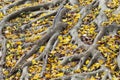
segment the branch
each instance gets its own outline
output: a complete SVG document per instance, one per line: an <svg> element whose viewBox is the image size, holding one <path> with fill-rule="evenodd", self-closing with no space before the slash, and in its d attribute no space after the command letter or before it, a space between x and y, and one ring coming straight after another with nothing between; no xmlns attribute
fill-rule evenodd
<svg viewBox="0 0 120 80"><path fill-rule="evenodd" d="M0 10L1 11L5 14L6 14L6 11L11 8L15 6L21 5L22 4L28 0L19 0L15 2L13 2L13 3L6 6L1 9Z"/></svg>

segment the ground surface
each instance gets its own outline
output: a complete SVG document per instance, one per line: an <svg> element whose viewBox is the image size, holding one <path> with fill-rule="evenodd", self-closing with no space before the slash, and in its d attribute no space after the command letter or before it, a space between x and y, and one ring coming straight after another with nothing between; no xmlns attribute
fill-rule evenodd
<svg viewBox="0 0 120 80"><path fill-rule="evenodd" d="M74 0L17 0L0 0L0 80L120 80L120 0L78 0L80 1Z"/></svg>

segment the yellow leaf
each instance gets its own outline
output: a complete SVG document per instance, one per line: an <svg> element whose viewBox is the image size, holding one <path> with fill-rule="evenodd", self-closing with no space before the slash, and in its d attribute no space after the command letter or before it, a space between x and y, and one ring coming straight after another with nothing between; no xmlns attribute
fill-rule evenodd
<svg viewBox="0 0 120 80"><path fill-rule="evenodd" d="M34 80L38 80L40 77L40 75L39 74L35 74L33 78Z"/></svg>
<svg viewBox="0 0 120 80"><path fill-rule="evenodd" d="M90 79L91 80L96 80L98 79L94 79L96 78L92 76Z"/></svg>
<svg viewBox="0 0 120 80"><path fill-rule="evenodd" d="M67 52L65 50L61 52L61 54L65 54Z"/></svg>
<svg viewBox="0 0 120 80"><path fill-rule="evenodd" d="M16 76L19 77L21 77L19 76L21 75L19 71L17 74L16 72Z"/></svg>
<svg viewBox="0 0 120 80"><path fill-rule="evenodd" d="M63 38L61 34L59 37L58 35L58 38L60 41L64 39Z"/></svg>
<svg viewBox="0 0 120 80"><path fill-rule="evenodd" d="M87 64L91 61L88 60L87 59L85 63Z"/></svg>
<svg viewBox="0 0 120 80"><path fill-rule="evenodd" d="M57 77L60 77L64 75L65 74L61 72L61 73L56 74Z"/></svg>
<svg viewBox="0 0 120 80"><path fill-rule="evenodd" d="M10 48L10 44L6 44L8 45L5 47Z"/></svg>
<svg viewBox="0 0 120 80"><path fill-rule="evenodd" d="M76 14L76 18L80 18L82 16L80 14Z"/></svg>
<svg viewBox="0 0 120 80"><path fill-rule="evenodd" d="M6 70L3 70L3 72L6 76L7 75L10 73Z"/></svg>
<svg viewBox="0 0 120 80"><path fill-rule="evenodd" d="M66 22L67 22L67 19L64 19L61 21Z"/></svg>
<svg viewBox="0 0 120 80"><path fill-rule="evenodd" d="M36 60L33 59L32 62L32 64L36 64L37 63Z"/></svg>
<svg viewBox="0 0 120 80"><path fill-rule="evenodd" d="M0 10L2 8L1 4L0 6Z"/></svg>
<svg viewBox="0 0 120 80"><path fill-rule="evenodd" d="M50 52L53 54L57 53L56 52L55 50Z"/></svg>
<svg viewBox="0 0 120 80"><path fill-rule="evenodd" d="M18 48L18 50L21 50L22 48L23 47L19 45Z"/></svg>
<svg viewBox="0 0 120 80"><path fill-rule="evenodd" d="M111 70L113 70L114 71L116 67L114 64L112 67L111 65Z"/></svg>
<svg viewBox="0 0 120 80"><path fill-rule="evenodd" d="M44 76L47 78L51 78L51 73L50 75L49 73Z"/></svg>
<svg viewBox="0 0 120 80"><path fill-rule="evenodd" d="M55 65L54 63L52 66L52 69L56 69L57 67L56 63Z"/></svg>
<svg viewBox="0 0 120 80"><path fill-rule="evenodd" d="M104 60L101 59L97 61L100 63L101 64L105 63L104 62Z"/></svg>
<svg viewBox="0 0 120 80"><path fill-rule="evenodd" d="M120 34L120 31L118 31L118 34Z"/></svg>
<svg viewBox="0 0 120 80"><path fill-rule="evenodd" d="M120 80L114 75L113 75L112 80Z"/></svg>
<svg viewBox="0 0 120 80"><path fill-rule="evenodd" d="M103 22L101 25L104 27L110 24L108 23L110 22Z"/></svg>
<svg viewBox="0 0 120 80"><path fill-rule="evenodd" d="M66 37L63 41L64 45L65 44L69 43L70 40L71 39Z"/></svg>
<svg viewBox="0 0 120 80"><path fill-rule="evenodd" d="M72 45L72 47L73 49L77 48L77 45Z"/></svg>
<svg viewBox="0 0 120 80"><path fill-rule="evenodd" d="M31 76L33 75L29 73L28 75Z"/></svg>
<svg viewBox="0 0 120 80"><path fill-rule="evenodd" d="M83 70L85 70L86 72L87 69L86 65L85 67L84 65Z"/></svg>
<svg viewBox="0 0 120 80"><path fill-rule="evenodd" d="M23 42L20 41L16 42L16 44L21 45L22 43Z"/></svg>
<svg viewBox="0 0 120 80"><path fill-rule="evenodd" d="M67 22L67 23L70 27L72 24L72 22Z"/></svg>
<svg viewBox="0 0 120 80"><path fill-rule="evenodd" d="M96 68L93 66L91 66L90 70L94 70Z"/></svg>
<svg viewBox="0 0 120 80"><path fill-rule="evenodd" d="M40 52L44 52L43 51L45 48L45 46L41 46L39 50Z"/></svg>
<svg viewBox="0 0 120 80"><path fill-rule="evenodd" d="M78 69L74 71L76 73L80 73L81 71L82 70Z"/></svg>
<svg viewBox="0 0 120 80"><path fill-rule="evenodd" d="M2 18L4 16L2 12L0 12L0 18Z"/></svg>
<svg viewBox="0 0 120 80"><path fill-rule="evenodd" d="M95 63L94 65L96 68L100 67L100 64L99 63Z"/></svg>
<svg viewBox="0 0 120 80"><path fill-rule="evenodd" d="M71 8L73 7L67 4L66 6L65 4L65 8L69 9L73 9Z"/></svg>
<svg viewBox="0 0 120 80"><path fill-rule="evenodd" d="M78 8L78 5L75 5L72 7L77 8Z"/></svg>

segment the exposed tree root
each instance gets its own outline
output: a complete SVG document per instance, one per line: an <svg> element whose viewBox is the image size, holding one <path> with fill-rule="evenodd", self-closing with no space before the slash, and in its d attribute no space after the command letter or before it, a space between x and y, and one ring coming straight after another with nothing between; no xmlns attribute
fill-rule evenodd
<svg viewBox="0 0 120 80"><path fill-rule="evenodd" d="M27 66L23 68L23 70L22 74L20 78L20 80L29 80L28 67Z"/></svg>
<svg viewBox="0 0 120 80"><path fill-rule="evenodd" d="M81 80L85 78L85 76L91 75L89 76L94 75L97 73L104 72L102 71L107 70L102 67L101 68L95 71L91 72L87 72L76 74L71 75L67 76L59 77L61 78L51 79L52 80L73 80L73 78L76 80Z"/></svg>
<svg viewBox="0 0 120 80"><path fill-rule="evenodd" d="M54 16L57 12L58 11L53 11L53 12L49 14L42 17L39 17L34 20L30 21L29 23L25 24L20 27L21 29L19 30L24 31L25 31L25 29L30 27L32 23L33 23L41 19L48 18L46 17Z"/></svg>
<svg viewBox="0 0 120 80"><path fill-rule="evenodd" d="M56 22L55 24L55 28L54 26L52 31L52 29L48 31L45 35L46 36L42 36L44 37L39 40L38 41L36 44L37 45L34 45L30 51L22 56L18 61L15 66L11 71L11 74L13 74L17 67L23 64L25 60L29 58L31 56L36 52L38 51L40 46L44 45L46 42L47 41L48 41L51 36L55 33L58 32L59 34L61 30L62 31L66 26L66 24L62 22L61 23L61 18L63 14L64 13L65 13L67 9L63 8L58 16L59 20L60 18L59 22Z"/></svg>
<svg viewBox="0 0 120 80"><path fill-rule="evenodd" d="M52 47L54 43L55 43L57 36L59 35L59 33L57 33L52 36L51 39L49 40L47 45L43 53L41 54L40 56L42 55L43 61L45 62L43 63L43 67L41 72L41 77L43 77L46 68L46 65L47 65L47 60L48 60L48 54L52 50ZM38 57L36 60L41 60L39 56ZM42 54L43 54L43 55ZM44 59L45 58L45 59Z"/></svg>
<svg viewBox="0 0 120 80"><path fill-rule="evenodd" d="M92 76L94 76L97 74L102 74L100 79L103 80L108 80L106 79L112 80L112 73L110 69L105 65L106 59L102 53L104 53L97 48L101 45L97 43L105 36L110 35L115 36L118 34L117 31L120 30L120 25L118 25L114 22L109 25L105 26L101 24L109 19L108 18L104 11L110 8L108 7L107 6L107 2L110 0L94 0L89 4L85 6L82 6L78 4L71 0L57 0L45 3L42 3L35 6L28 7L22 8L7 15L6 13L8 9L13 8L11 7L18 6L24 4L24 3L29 0L18 0L20 1L16 1L13 3L8 5L1 9L2 12L6 15L0 22L0 42L1 46L0 53L0 80L4 80L4 78L8 78L15 74L20 70L22 71L21 75L20 76L20 80L28 80L30 79L29 72L28 68L33 64L32 60L38 61L42 61L42 68L40 74L39 72L39 77L47 79L45 75L47 70L47 65L49 62L49 56L52 54L51 51L54 51L60 42L59 37L59 35L63 34L65 35L62 36L70 35L71 39L69 44L73 44L78 47L73 50L71 49L66 51L65 54L61 52L56 52L61 55L63 55L59 57L55 60L59 59L61 61L58 66L62 66L63 67L67 65L70 65L70 63L75 62L75 65L70 68L72 72L67 71L67 69L55 69L66 74L61 77L48 78L48 80L81 80L86 79L86 80ZM24 24L20 25L18 33L23 33L27 30L32 31L31 25L39 20L45 19L49 17L54 16L53 22L51 27L49 24L42 24L42 26L37 26L35 30L41 29L45 26L48 26L47 30L41 32L36 36L41 36L42 34L42 37L36 41L32 42L26 42L25 43L25 39L21 38L22 39L16 39L12 40L12 41L22 45L23 48L27 48L30 47L28 51L21 55L21 56L16 62L14 66L10 69L10 73L6 76L4 75L3 70L4 67L6 62L7 48L6 43L7 45L7 40L5 36L3 34L3 29L8 26L12 27L16 24L15 23L9 24L12 19L16 18L24 12L30 12L34 14L29 18L35 18L30 21ZM78 30L82 28L84 24L85 25L91 24L92 23L94 23L97 30L97 31L96 35L91 44L86 44L79 36ZM68 12L68 11L72 13L70 14L74 14L77 10L78 9L80 10L79 13L81 15L77 22L68 32L64 34L64 30L67 29L68 24L67 23L63 21L63 19ZM84 18L92 12L90 11L96 8L100 7L99 13L98 14L92 21L88 21L89 23L84 23ZM80 72L78 73L73 73L77 70L82 69L86 64L86 68L91 68L91 66L95 63L100 61L101 59L103 62L99 67L99 68L93 70ZM120 70L120 50L117 54L117 50L116 49L117 57L115 53L117 66ZM73 10L67 10L70 9L64 6L67 5L65 4L75 6L73 5L77 4L78 8L77 9ZM120 13L120 6L118 6L118 8L111 13L117 14L116 15ZM45 47L43 51L42 52L38 52L41 47L41 46L45 45ZM53 7L58 7L57 9L53 10L48 10L48 9ZM47 13L49 14L43 16L37 17L43 13ZM29 59L35 54L38 55L33 59ZM83 49L85 49L84 50L78 53L77 51ZM62 49L66 48L67 50L67 44L63 44L66 46ZM23 45L19 42L24 42ZM85 62L89 59L88 63ZM69 41L67 38L66 42ZM64 55L68 55L67 56L63 56ZM46 76L48 77L51 75ZM117 42L120 43L120 41ZM111 51L113 51L112 48Z"/></svg>
<svg viewBox="0 0 120 80"><path fill-rule="evenodd" d="M0 58L0 75L1 73L0 78L2 80L4 80L4 76L5 77L2 70L3 70L3 66L5 65L6 51L6 45L7 41L5 37L1 34L0 37L0 42L2 45L1 49L0 49L2 56Z"/></svg>
<svg viewBox="0 0 120 80"><path fill-rule="evenodd" d="M6 11L11 8L15 6L21 5L22 4L26 2L28 0L19 0L17 1L16 1L13 3L4 7L5 8L1 9L0 10L1 11L5 14L6 14Z"/></svg>

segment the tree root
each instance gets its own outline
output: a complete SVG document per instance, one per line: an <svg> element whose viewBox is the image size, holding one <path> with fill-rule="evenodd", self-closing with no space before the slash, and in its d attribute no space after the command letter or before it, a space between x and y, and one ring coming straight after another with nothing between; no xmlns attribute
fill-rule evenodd
<svg viewBox="0 0 120 80"><path fill-rule="evenodd" d="M0 10L1 11L5 14L6 14L6 11L11 8L15 6L21 5L22 4L26 2L28 0L19 0L9 5L4 7L5 8L1 9Z"/></svg>
<svg viewBox="0 0 120 80"><path fill-rule="evenodd" d="M105 69L101 67L101 68L97 70L92 72L88 72L78 73L71 75L61 77L53 79L50 80L79 80L86 78L84 77L89 75L90 76L91 76L96 74L97 73L103 72ZM74 78L75 79L73 79L73 78Z"/></svg>
<svg viewBox="0 0 120 80"><path fill-rule="evenodd" d="M0 43L2 44L1 51L2 56L0 58L0 72L1 76L0 74L0 80L4 80L4 75L2 69L3 71L3 67L5 64L6 52L7 48L6 50L6 45L7 41L5 37L1 34L0 37Z"/></svg>
<svg viewBox="0 0 120 80"><path fill-rule="evenodd" d="M20 80L29 80L28 67L27 66L23 68L22 74L20 78Z"/></svg>
<svg viewBox="0 0 120 80"><path fill-rule="evenodd" d="M63 8L60 12L58 16L59 19L60 17L59 22L57 22L55 23L55 27L53 27L53 29L47 32L45 36L44 36L39 40L38 41L36 44L37 45L34 45L30 51L22 56L17 62L13 69L11 71L10 75L12 75L16 69L17 68L18 70L18 66L22 65L26 59L27 59L39 50L39 47L45 44L47 40L48 42L49 38L51 38L53 34L57 32L60 33L67 25L65 23L61 22L61 18L64 12L66 12L67 9Z"/></svg>
<svg viewBox="0 0 120 80"><path fill-rule="evenodd" d="M32 43L25 43L21 46L25 48L29 46L33 46L32 47L28 52L23 54L12 69L7 77L9 77L15 74L19 69L22 70L22 74L20 78L20 80L29 80L29 78L28 67L33 64L31 59L30 58L33 54L37 54L37 57L34 58L35 61L43 61L42 71L40 73L40 77L43 78L45 77L46 69L48 62L49 53L54 50L57 45L59 41L59 39L57 39L61 32L66 28L67 24L63 22L62 21L63 16L65 15L68 10L69 9L64 8L64 5L69 1L67 0L56 0L54 1L40 4L36 6L26 7L7 15L1 20L0 25L0 41L2 45L1 51L0 51L2 54L2 56L0 56L0 80L4 80L3 67L5 63L6 51L6 44L7 40L2 34L3 28L9 26L9 22L8 24L6 23L14 18L15 18L22 13L28 11L33 11L30 13L36 13L30 18L35 18L35 19L25 24L24 24L19 28L21 32L23 32L27 29L32 31L31 24L38 21L38 20L46 18L53 16L55 16L53 22L52 26L47 29L47 30L40 33L37 35L43 35L40 39ZM106 3L110 0L95 0L90 4L89 5L82 7L83 6L79 6L81 16L78 21L76 25L71 29L67 35L70 34L72 38L71 43L77 45L77 48L73 50L67 51L69 52L71 51L75 54L69 56L60 58L61 62L60 65L63 66L71 62L77 61L77 66L75 63L75 66L71 68L70 68L73 72L81 68L85 65L86 60L90 58L90 60L88 64L87 63L87 68L90 68L96 61L103 60L103 64L105 61L105 59L100 51L97 49L99 45L97 43L103 36L112 34L113 36L116 35L118 30L120 30L120 25L116 25L116 23L111 23L113 24L104 27L100 24L108 20L106 15L104 11L108 9L108 8L106 5ZM98 6L102 6L101 7L100 11L96 18L92 21L89 23L95 23L99 30L92 44L88 45L83 42L78 36L78 29L82 27L83 21L84 18L89 14L91 10ZM103 65L100 65L99 69L94 70L96 71L79 73L72 74L72 72L68 75L64 75L61 77L55 78L50 80L80 80L87 79L96 74L105 72L104 77L103 75L102 80L106 80L108 79L112 80L112 75L109 69ZM28 0L21 0L14 2L14 3L7 6L3 9L1 9L5 15L7 10L7 9L20 5L26 2ZM42 8L51 7L58 5L56 4L60 4L57 10L50 11L50 13L44 16L36 18L41 14L41 13L45 13L49 10L38 11ZM120 69L120 50L119 52L116 59L118 68ZM39 54L38 55L38 51L42 45L46 45L45 49ZM84 51L78 54L76 51L81 48L85 50ZM119 12L120 8L120 5L117 10L112 13L118 14L117 13ZM26 41L23 39L15 39L17 40L12 40L15 41ZM57 70L65 73L68 71L59 69ZM45 26L38 26L36 29L36 30L41 28ZM36 11L38 12L33 12ZM14 24L11 26L12 27Z"/></svg>
<svg viewBox="0 0 120 80"><path fill-rule="evenodd" d="M21 26L20 29L22 32L26 30L27 27L28 29L31 25L33 23L41 19L48 18L46 17L54 16L57 12L58 11L54 11L49 14L41 17L39 17L33 20L28 23Z"/></svg>
<svg viewBox="0 0 120 80"><path fill-rule="evenodd" d="M43 58L44 64L43 62L43 67L41 73L41 77L43 77L46 67L48 58L48 54L52 49L53 45L55 42L59 34L60 33L55 33L48 42L48 43L44 51L41 55L36 58L36 60L39 60L37 61L42 60L40 58ZM42 57L41 56L42 54Z"/></svg>

